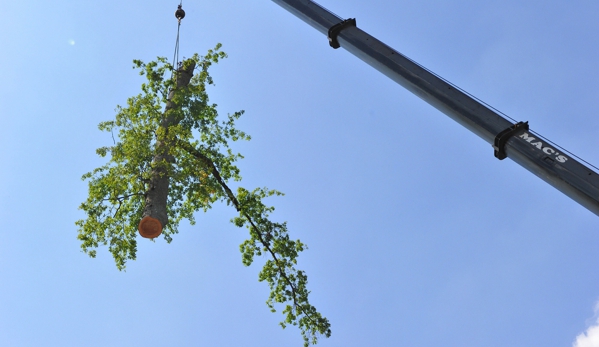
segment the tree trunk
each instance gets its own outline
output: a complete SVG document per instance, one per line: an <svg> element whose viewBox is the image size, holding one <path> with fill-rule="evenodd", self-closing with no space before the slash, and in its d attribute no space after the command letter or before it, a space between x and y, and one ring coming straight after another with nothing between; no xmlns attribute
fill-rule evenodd
<svg viewBox="0 0 599 347"><path fill-rule="evenodd" d="M160 235L164 227L168 224L167 205L169 185L168 167L174 162L174 158L168 154L170 145L162 140L157 140L153 163L163 163L163 165L158 165L152 169L150 181L148 190L145 196L145 205L142 217L138 227L139 232L142 237L149 238L154 238ZM191 61L186 61L176 72L177 79L176 88L183 88L187 87L193 74L195 66L195 62ZM180 120L175 118L174 115L168 115L168 110L178 106L171 101L175 91L171 90L168 99L164 112L165 116L160 126L167 133L170 126L177 125Z"/></svg>

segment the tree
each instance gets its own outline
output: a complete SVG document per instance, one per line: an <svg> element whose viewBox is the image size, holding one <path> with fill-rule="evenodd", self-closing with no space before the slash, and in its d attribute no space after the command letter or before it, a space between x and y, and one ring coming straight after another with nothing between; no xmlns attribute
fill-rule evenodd
<svg viewBox="0 0 599 347"><path fill-rule="evenodd" d="M266 281L271 289L266 304L275 313L275 304L284 304L282 327L291 324L299 327L306 347L309 343L316 344L320 335L331 336L330 323L309 303L306 273L296 268L298 254L307 247L299 240L292 240L289 236L286 223L273 222L268 218L274 208L263 203L264 198L283 193L266 188L257 188L251 191L240 187L234 194L227 184L229 180L240 181L241 177L235 162L243 156L230 150L229 141L250 140L250 136L235 127L235 122L244 112L235 112L222 121L214 104L210 104L205 87L214 83L208 71L211 65L226 57L219 44L204 56L196 54L176 69L163 57L148 63L134 59L134 65L147 80L141 85L142 93L128 99L126 107L117 106L116 119L99 123L99 129L113 134L113 146L97 148L97 155L109 158L108 163L83 175L82 180L88 180L89 190L88 199L79 206L86 214L86 218L76 222L83 251L93 258L99 245L108 246L119 270L125 269L127 260L136 260L137 230L146 237L154 238L161 234L169 244L183 218L195 225L194 213L200 210L208 211L215 202L225 202L235 208L238 215L231 220L237 227L247 227L250 237L240 245L243 265L250 266L255 257L266 253L269 257L259 274L259 281Z"/></svg>

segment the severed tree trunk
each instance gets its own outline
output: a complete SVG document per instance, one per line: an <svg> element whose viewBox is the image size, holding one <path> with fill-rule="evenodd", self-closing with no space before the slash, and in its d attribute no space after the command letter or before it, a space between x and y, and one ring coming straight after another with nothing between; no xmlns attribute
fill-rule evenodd
<svg viewBox="0 0 599 347"><path fill-rule="evenodd" d="M167 203L169 186L168 167L174 162L174 158L168 154L170 145L164 141L158 140L156 144L155 154L153 159L153 163L163 163L152 168L148 191L145 196L145 205L142 217L138 227L140 235L146 238L154 238L159 236L168 222L167 207ZM195 62L191 61L186 61L176 72L177 79L176 84L176 88L186 88L190 82L195 66ZM167 133L168 127L179 124L179 120L172 115L168 115L169 110L178 106L171 101L175 91L171 90L168 99L164 112L165 116L160 126Z"/></svg>

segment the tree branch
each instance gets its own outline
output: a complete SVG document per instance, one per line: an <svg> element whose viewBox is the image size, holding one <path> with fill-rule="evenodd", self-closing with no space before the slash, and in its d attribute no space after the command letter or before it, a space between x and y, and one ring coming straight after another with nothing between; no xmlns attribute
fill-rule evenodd
<svg viewBox="0 0 599 347"><path fill-rule="evenodd" d="M116 217L116 216L120 209L124 200L128 199L129 197L141 195L146 195L143 193L133 193L131 194L119 197L114 198L106 198L101 201L100 204L105 201L109 201L114 200L118 201L119 205L116 211L113 216L113 218Z"/></svg>
<svg viewBox="0 0 599 347"><path fill-rule="evenodd" d="M278 271L282 278L284 278L292 291L294 306L300 310L314 325L315 323L310 315L304 311L303 307L297 303L297 289L293 283L288 277L284 269L280 264L280 262L275 253L271 248L269 242L265 241L259 228L255 224L251 217L241 209L239 202L222 178L217 168L210 158L206 156L187 142L177 140L176 144L199 160L211 169L213 175L222 187L230 201L234 206L238 212L242 213L247 220L257 233L259 241L271 255L277 266Z"/></svg>

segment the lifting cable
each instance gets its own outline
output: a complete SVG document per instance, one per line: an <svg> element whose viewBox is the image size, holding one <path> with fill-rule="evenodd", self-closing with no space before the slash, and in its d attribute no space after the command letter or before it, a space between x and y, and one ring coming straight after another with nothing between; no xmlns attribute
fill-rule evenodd
<svg viewBox="0 0 599 347"><path fill-rule="evenodd" d="M185 12L182 8L182 0L178 6L178 8L175 13L175 17L177 18L178 22L177 34L175 48L172 63L173 70L171 72L171 78L172 80L173 71L178 70L180 67L181 62L179 62L179 45L180 29L181 21L185 16Z"/></svg>

